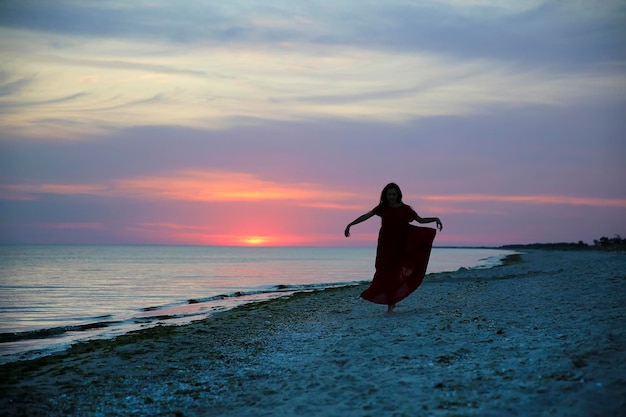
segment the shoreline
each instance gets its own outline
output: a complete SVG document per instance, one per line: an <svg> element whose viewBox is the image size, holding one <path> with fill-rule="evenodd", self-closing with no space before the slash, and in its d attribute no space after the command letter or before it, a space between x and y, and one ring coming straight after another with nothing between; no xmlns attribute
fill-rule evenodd
<svg viewBox="0 0 626 417"><path fill-rule="evenodd" d="M209 291L209 295L201 296L202 290L187 297L173 298L159 304L139 304L130 309L115 311L100 309L101 314L84 309L91 306L80 300L84 317L74 316L67 320L56 322L54 326L3 329L0 333L0 365L21 360L35 359L66 350L73 344L90 340L103 339L111 339L127 333L160 325L183 325L207 318L217 313L234 308L243 304L263 302L275 298L287 297L298 292L308 292L326 288L359 285L370 280L372 276L360 275L360 279L352 281L324 282L314 278L309 282L291 282L278 280L271 284L239 288L235 285L230 290L219 293ZM484 257L472 256L468 258L449 256L456 260L457 265L447 265L450 272L463 266L470 268L487 268L495 266L509 253L515 253L509 250L497 250L493 254L479 250L478 254ZM442 266L441 261L435 263L435 271ZM371 273L368 261L366 270ZM40 325L45 326L45 321Z"/></svg>
<svg viewBox="0 0 626 417"><path fill-rule="evenodd" d="M626 364L623 348L626 344L625 318L626 255L613 253L526 251L516 261L488 269L472 269L431 274L417 291L399 304L396 313L385 317L383 308L364 301L357 295L369 284L300 293L293 296L240 306L182 326L157 326L109 339L79 343L64 352L28 361L13 362L0 366L0 415L100 415L271 416L458 415L528 415L615 416L626 408L626 378L620 375Z"/></svg>

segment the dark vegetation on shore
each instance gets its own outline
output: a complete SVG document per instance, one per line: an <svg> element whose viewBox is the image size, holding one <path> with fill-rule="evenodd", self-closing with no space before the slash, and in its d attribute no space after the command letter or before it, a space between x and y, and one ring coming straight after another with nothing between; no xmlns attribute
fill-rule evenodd
<svg viewBox="0 0 626 417"><path fill-rule="evenodd" d="M556 243L544 243L522 244L505 245L500 247L502 249L540 249L563 250L593 250L616 251L626 251L626 239L622 239L620 235L616 235L612 238L604 237L604 236L597 240L594 239L592 246L582 241L575 243L568 243L564 242Z"/></svg>
<svg viewBox="0 0 626 417"><path fill-rule="evenodd" d="M511 265L517 263L523 262L522 255L518 253L508 255L502 259L500 267L501 266L506 266Z"/></svg>

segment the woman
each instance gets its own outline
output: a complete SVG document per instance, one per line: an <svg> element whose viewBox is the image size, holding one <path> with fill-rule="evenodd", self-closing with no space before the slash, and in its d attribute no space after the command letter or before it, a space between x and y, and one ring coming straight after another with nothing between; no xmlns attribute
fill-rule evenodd
<svg viewBox="0 0 626 417"><path fill-rule="evenodd" d="M438 229L442 231L442 223L439 218L422 218L409 206L402 202L402 194L399 186L394 183L390 183L383 188L379 204L372 210L357 218L347 226L344 233L346 237L350 237L350 227L360 223L376 215L381 217L382 223L379 233L375 265L376 271L371 284L360 296L365 299L378 304L386 304L388 308L387 314L392 313L397 303L412 293L423 281L436 231L435 229L410 225L409 223L414 220L421 224L435 222Z"/></svg>

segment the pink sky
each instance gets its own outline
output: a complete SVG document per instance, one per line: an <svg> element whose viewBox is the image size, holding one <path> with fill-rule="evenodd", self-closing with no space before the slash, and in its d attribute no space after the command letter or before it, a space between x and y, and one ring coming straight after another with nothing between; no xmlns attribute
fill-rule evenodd
<svg viewBox="0 0 626 417"><path fill-rule="evenodd" d="M49 2L29 1L0 3L0 243L56 243L258 245L375 245L378 219L354 227L351 239L343 238L344 225L375 206L383 185L393 181L401 186L406 200L423 217L439 216L445 225L434 244L468 246L544 242L590 242L602 236L626 235L626 106L626 51L623 47L626 12L618 0L561 2L531 0L515 2L446 0L409 3L399 0L364 4L358 1L269 3L260 1L139 3L86 1Z"/></svg>

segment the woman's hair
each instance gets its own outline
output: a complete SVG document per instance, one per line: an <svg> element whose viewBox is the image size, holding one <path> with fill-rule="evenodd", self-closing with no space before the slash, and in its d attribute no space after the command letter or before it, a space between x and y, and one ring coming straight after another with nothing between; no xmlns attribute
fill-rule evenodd
<svg viewBox="0 0 626 417"><path fill-rule="evenodd" d="M397 184L393 183L388 183L383 189L381 193L380 200L380 204L379 202L378 208L383 208L388 207L389 203L387 199L387 191L390 189L396 189L396 190L398 194L398 200L397 198L398 203L403 204L402 199L402 193L399 186Z"/></svg>

